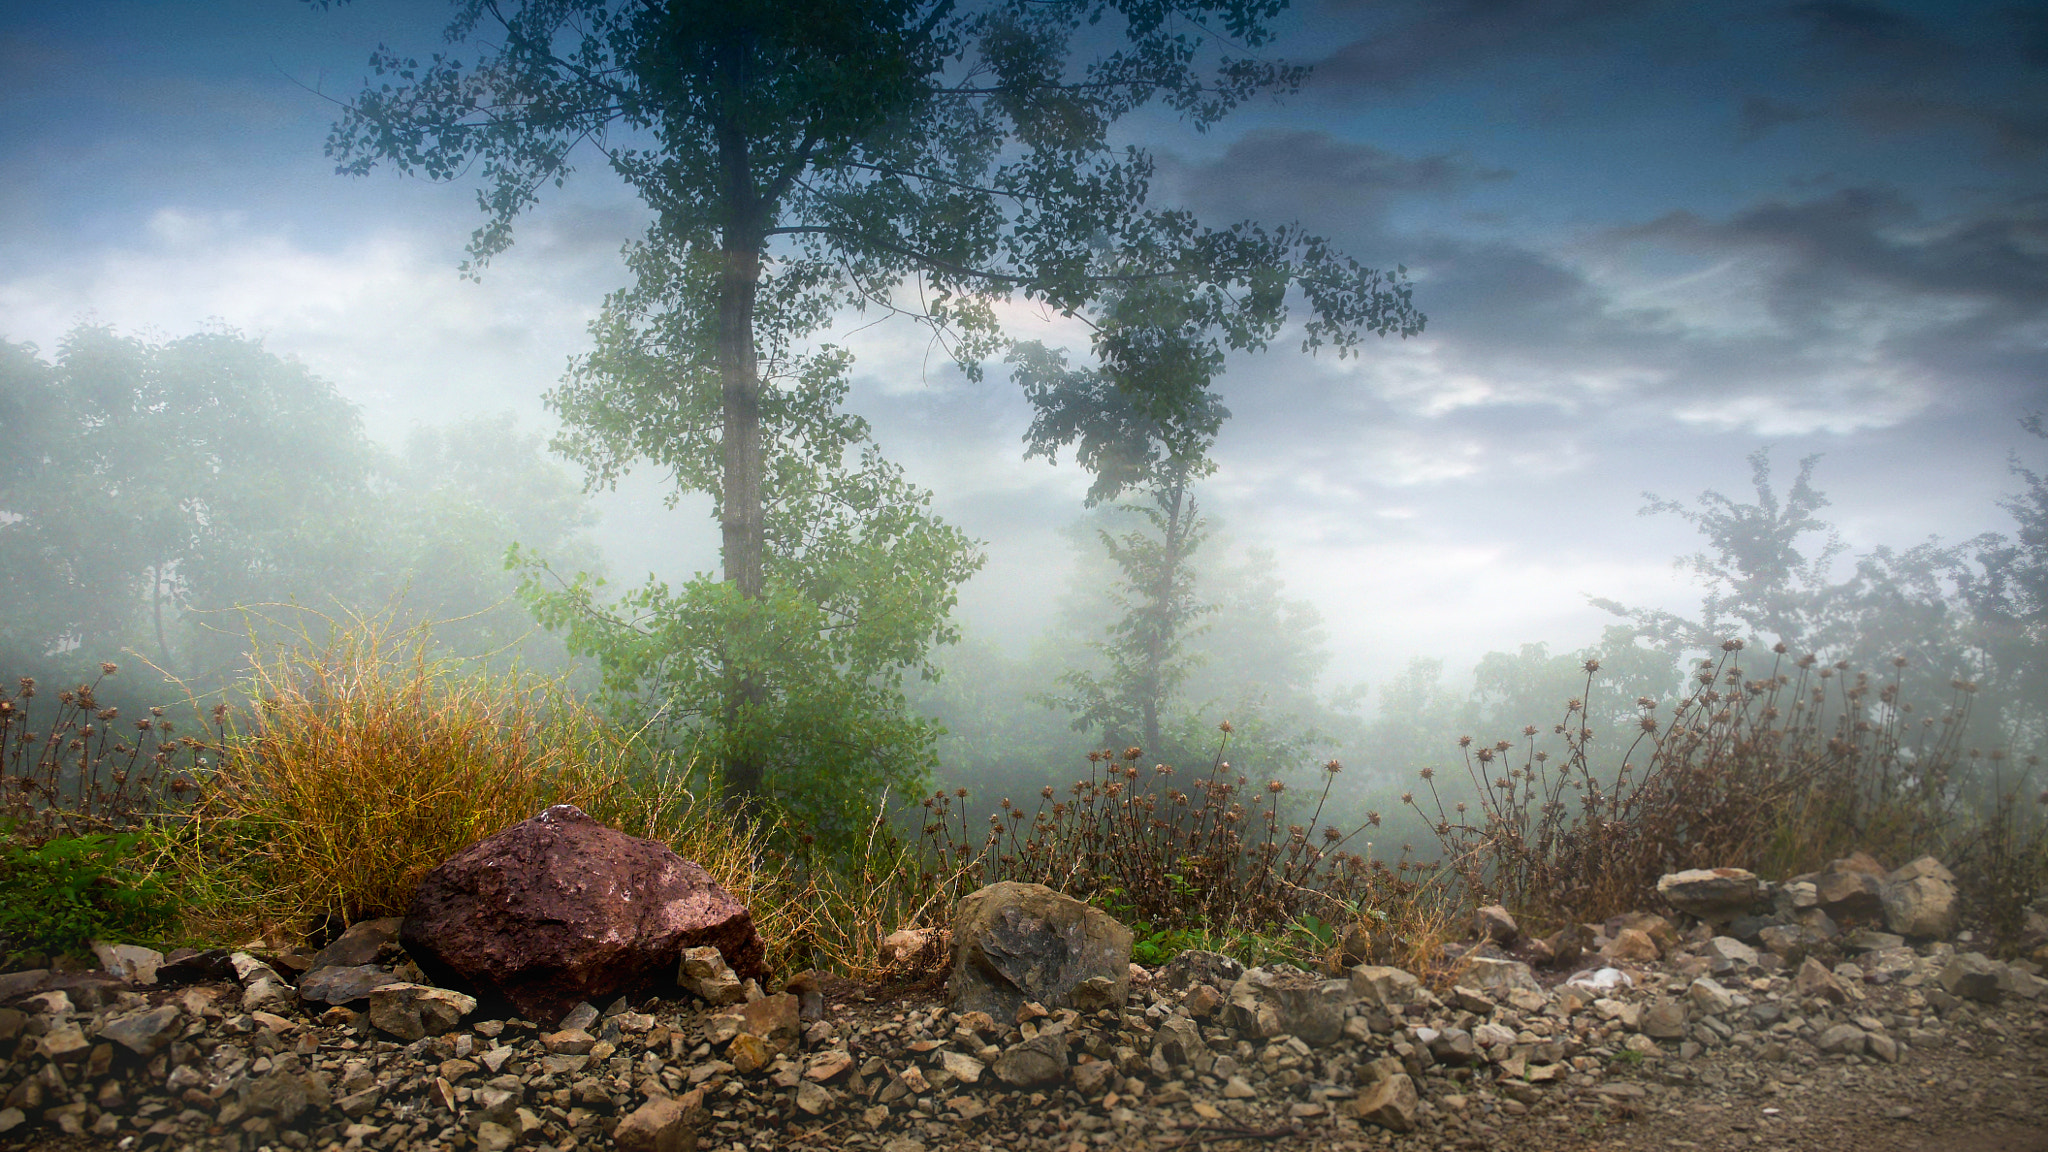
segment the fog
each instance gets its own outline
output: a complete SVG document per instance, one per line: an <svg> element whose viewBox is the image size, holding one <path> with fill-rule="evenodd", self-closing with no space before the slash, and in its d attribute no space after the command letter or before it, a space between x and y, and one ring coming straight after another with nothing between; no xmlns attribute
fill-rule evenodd
<svg viewBox="0 0 2048 1152"><path fill-rule="evenodd" d="M1705 587L1673 560L1704 545L1681 515L1642 516L1649 492L1690 507L1704 489L1751 501L1750 453L1768 447L1780 496L1807 456L1843 548L1823 580L1846 581L1872 552L2016 531L2000 501L2025 487L2011 463L2048 471L2048 445L2021 426L2048 398L2048 8L2007 4L1331 3L1298 6L1267 55L1316 65L1307 89L1283 101L1256 100L1203 135L1149 111L1119 129L1156 153L1155 198L1217 223L1297 221L1371 267L1406 266L1428 328L1414 339L1367 337L1353 358L1302 353L1298 327L1261 352L1232 353L1215 385L1229 411L1197 493L1213 533L1194 563L1212 600L1256 577L1262 549L1291 638L1321 639L1291 657L1252 651L1258 617L1217 613L1186 705L1226 720L1245 694L1357 720L1324 748L1371 760L1373 712L1418 658L1442 661L1443 691L1462 700L1487 653L1576 653L1624 620L1592 600L1698 616ZM0 43L0 340L33 344L46 363L82 323L154 343L230 329L332 383L374 445L399 460L414 434L505 413L533 441L558 429L541 398L584 352L604 295L629 282L619 249L646 228L646 210L594 154L519 223L515 244L472 282L457 272L478 217L475 178L338 177L321 146L375 44L422 56L438 47L439 7L361 0L329 11L284 2L21 7ZM1026 459L1031 409L999 357L971 381L921 327L873 313L836 316L821 339L852 352L847 408L988 559L958 594L962 647L938 656L966 685L912 686L912 698L968 727L957 693L1010 677L995 699L1026 714L1001 757L943 746L941 779L962 779L1032 755L1053 756L1067 715L1038 705L1111 618L1088 594L1113 580L1082 504L1091 476L1072 459ZM559 556L600 562L617 589L719 570L719 533L702 494L665 506L669 478L645 464L588 501L595 521ZM1019 302L999 312L1009 334L1087 355L1087 329Z"/></svg>

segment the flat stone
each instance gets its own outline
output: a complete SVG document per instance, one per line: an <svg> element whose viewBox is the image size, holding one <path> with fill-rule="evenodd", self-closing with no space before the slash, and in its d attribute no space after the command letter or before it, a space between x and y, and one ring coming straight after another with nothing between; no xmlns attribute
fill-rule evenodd
<svg viewBox="0 0 2048 1152"><path fill-rule="evenodd" d="M1519 926L1512 915L1502 906L1497 904L1480 907L1475 914L1476 928L1481 939L1488 940L1499 946L1505 947L1513 943L1520 934Z"/></svg>
<svg viewBox="0 0 2048 1152"><path fill-rule="evenodd" d="M373 989L405 981L388 969L371 964L348 967L327 966L314 968L301 979L297 991L302 1002L347 1005L366 1000Z"/></svg>
<svg viewBox="0 0 2048 1152"><path fill-rule="evenodd" d="M832 1092L821 1085L807 1080L798 1085L795 1098L795 1103L798 1109L808 1115L817 1116L830 1109L834 1102Z"/></svg>
<svg viewBox="0 0 2048 1152"><path fill-rule="evenodd" d="M244 1109L254 1114L275 1116L281 1124L291 1125L303 1113L310 1110L317 1113L330 1107L331 1100L327 1090L311 1077L290 1069L277 1068L257 1079L243 1085L239 1093L239 1102Z"/></svg>
<svg viewBox="0 0 2048 1152"><path fill-rule="evenodd" d="M979 1081L987 1066L979 1060L965 1054L948 1050L940 1052L940 1063L942 1068L957 1081L964 1084L973 1084Z"/></svg>
<svg viewBox="0 0 2048 1152"><path fill-rule="evenodd" d="M1826 1054L1860 1055L1864 1052L1866 1036L1862 1030L1852 1024L1842 1023L1827 1028L1815 1041L1816 1049Z"/></svg>
<svg viewBox="0 0 2048 1152"><path fill-rule="evenodd" d="M1749 911L1759 901L1763 886L1753 873L1737 867L1689 870L1663 875L1657 883L1658 894L1676 910L1712 923L1725 923Z"/></svg>
<svg viewBox="0 0 2048 1152"><path fill-rule="evenodd" d="M1055 1083L1065 1078L1068 1061L1068 1046L1064 1035L1042 1034L1005 1050L994 1063L993 1070L998 1078L1013 1087L1026 1088Z"/></svg>

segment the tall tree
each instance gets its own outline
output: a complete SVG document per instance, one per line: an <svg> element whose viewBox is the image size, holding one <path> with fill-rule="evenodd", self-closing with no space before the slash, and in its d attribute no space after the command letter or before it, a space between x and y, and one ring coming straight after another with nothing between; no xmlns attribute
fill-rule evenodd
<svg viewBox="0 0 2048 1152"><path fill-rule="evenodd" d="M460 0L448 39L488 38L474 68L442 53L422 63L379 48L370 63L380 78L350 104L327 145L344 172L365 173L380 162L443 181L480 171L485 221L471 239L472 270L511 244L513 220L570 173L573 150L590 144L652 209L647 244L704 271L718 391L719 505L725 579L744 600L764 597L764 395L758 355L765 323L801 336L844 305L905 309L895 288L914 280L921 309L970 375L999 346L995 302L1018 295L1071 315L1085 315L1106 287L1171 281L1185 286L1196 325L1219 346L1262 348L1285 323L1290 284L1307 300L1304 346L1350 348L1366 333L1421 330L1404 278L1363 268L1296 227L1206 229L1187 213L1147 206L1152 160L1141 148L1113 148L1109 133L1122 116L1159 101L1200 130L1255 93L1296 88L1304 71L1257 60L1283 0L771 0ZM741 759L727 765L727 786L744 796L759 788L761 765ZM733 714L763 706L766 684L740 675ZM1077 62L1076 40L1113 41L1102 53Z"/></svg>

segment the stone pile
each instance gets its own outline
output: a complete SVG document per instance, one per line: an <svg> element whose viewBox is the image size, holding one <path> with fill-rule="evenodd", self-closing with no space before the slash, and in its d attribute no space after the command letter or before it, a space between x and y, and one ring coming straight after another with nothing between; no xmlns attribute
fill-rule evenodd
<svg viewBox="0 0 2048 1152"><path fill-rule="evenodd" d="M957 924L953 992L887 1000L848 986L828 1000L808 975L769 995L708 945L684 953L668 994L578 1002L557 1020L482 1010L471 995L430 985L387 923L359 926L325 951L103 957L106 972L0 974L0 1147L65 1133L124 1150L395 1149L756 1149L788 1146L906 1152L993 1146L1051 1152L1178 1147L1237 1135L1293 1148L1549 1147L1586 1125L1734 1097L1790 1102L1835 1073L1928 1069L1960 1052L2004 1049L2029 1076L2048 1066L2048 984L2036 963L1991 960L1965 939L1918 939L1855 921L1927 925L1895 893L1940 873L1916 865L1891 873L1849 867L1775 886L1724 876L1666 887L1671 917L1643 913L1583 929L1584 963L1544 970L1508 954L1527 943L1505 910L1489 909L1438 980L1367 962L1333 975L1191 952L1154 971L1118 958L1118 935L1041 889L990 893ZM1793 1117L1773 1104L1750 1121L1796 1145ZM992 1012L978 980L1016 996Z"/></svg>

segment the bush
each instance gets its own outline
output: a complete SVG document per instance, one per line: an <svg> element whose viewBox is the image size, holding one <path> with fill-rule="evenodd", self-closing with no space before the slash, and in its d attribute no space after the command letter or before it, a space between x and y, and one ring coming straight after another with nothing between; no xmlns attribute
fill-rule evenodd
<svg viewBox="0 0 2048 1152"><path fill-rule="evenodd" d="M644 745L583 708L553 681L485 673L455 660L432 658L424 628L395 633L382 623L358 620L334 629L330 640L257 655L250 713L229 716L217 765L203 777L197 802L175 822L160 861L186 879L196 918L215 936L274 931L293 938L319 935L365 918L403 914L422 876L453 854L556 803L573 803L612 827L661 842L697 861L744 902L759 896L768 868L759 828L722 819L676 783L677 776ZM764 926L777 929L771 900Z"/></svg>

